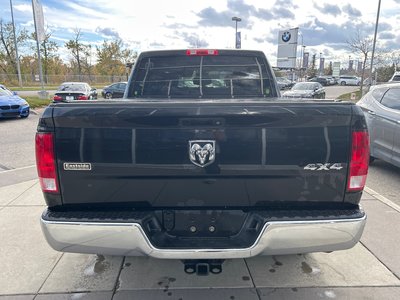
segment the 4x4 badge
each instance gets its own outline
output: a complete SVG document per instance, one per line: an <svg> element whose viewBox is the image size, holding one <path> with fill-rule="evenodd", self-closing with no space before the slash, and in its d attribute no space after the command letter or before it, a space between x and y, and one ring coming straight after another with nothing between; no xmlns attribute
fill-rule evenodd
<svg viewBox="0 0 400 300"><path fill-rule="evenodd" d="M343 167L341 163L318 163L314 164L309 164L303 168L305 169L303 170L320 171L339 170L343 169Z"/></svg>
<svg viewBox="0 0 400 300"><path fill-rule="evenodd" d="M204 167L211 164L215 161L215 141L213 140L192 140L194 141L189 141L189 156L190 160L193 164L198 166L200 167Z"/></svg>

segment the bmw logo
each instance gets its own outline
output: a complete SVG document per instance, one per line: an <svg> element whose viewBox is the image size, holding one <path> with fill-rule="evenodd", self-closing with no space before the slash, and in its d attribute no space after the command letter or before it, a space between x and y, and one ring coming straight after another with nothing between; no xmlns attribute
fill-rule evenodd
<svg viewBox="0 0 400 300"><path fill-rule="evenodd" d="M282 41L284 42L288 42L290 40L291 36L290 32L288 31L287 31L283 33L282 36Z"/></svg>

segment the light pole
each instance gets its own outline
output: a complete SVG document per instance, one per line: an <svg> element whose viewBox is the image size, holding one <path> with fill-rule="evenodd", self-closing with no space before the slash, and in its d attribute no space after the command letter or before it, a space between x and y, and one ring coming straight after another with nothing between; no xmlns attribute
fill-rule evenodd
<svg viewBox="0 0 400 300"><path fill-rule="evenodd" d="M18 52L17 39L15 31L15 27L13 11L13 7L12 0L10 0L10 4L12 21L13 32L14 40L14 44L16 55L17 70L18 76L19 86L22 87L22 81L20 65L19 57Z"/></svg>
<svg viewBox="0 0 400 300"><path fill-rule="evenodd" d="M351 69L351 55L349 55L349 63L348 70L350 73Z"/></svg>
<svg viewBox="0 0 400 300"><path fill-rule="evenodd" d="M301 56L300 59L300 70L302 66L303 53L302 50L303 52L303 44L304 46L303 41L303 37L302 33L299 32L299 34L301 38L301 42L300 55Z"/></svg>
<svg viewBox="0 0 400 300"><path fill-rule="evenodd" d="M375 31L374 35L373 46L371 57L370 75L369 77L370 79L371 85L372 83L372 79L373 67L374 57L376 42L377 33L379 21L380 9L381 4L381 0L379 0L378 5L377 15L375 27Z"/></svg>
<svg viewBox="0 0 400 300"><path fill-rule="evenodd" d="M321 76L323 71L322 60L322 52L318 53L320 54L319 67L319 76Z"/></svg>
<svg viewBox="0 0 400 300"><path fill-rule="evenodd" d="M239 17L234 16L233 18L232 16L232 21L235 21L235 48L238 49L239 47L238 48L237 32L237 23L242 21L243 20Z"/></svg>

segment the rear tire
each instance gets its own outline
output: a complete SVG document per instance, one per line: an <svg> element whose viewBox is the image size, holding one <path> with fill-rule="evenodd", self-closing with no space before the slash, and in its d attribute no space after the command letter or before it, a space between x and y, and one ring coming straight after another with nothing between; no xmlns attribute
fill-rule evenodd
<svg viewBox="0 0 400 300"><path fill-rule="evenodd" d="M345 86L346 84L345 80L344 82L343 80L340 84L341 86Z"/></svg>
<svg viewBox="0 0 400 300"><path fill-rule="evenodd" d="M372 156L370 156L369 160L369 164L372 164L375 160L376 158Z"/></svg>

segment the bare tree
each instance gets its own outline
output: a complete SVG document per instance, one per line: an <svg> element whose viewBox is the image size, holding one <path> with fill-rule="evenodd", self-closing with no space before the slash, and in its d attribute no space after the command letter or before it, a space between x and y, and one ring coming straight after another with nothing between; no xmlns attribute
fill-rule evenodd
<svg viewBox="0 0 400 300"><path fill-rule="evenodd" d="M360 91L361 97L363 94L363 85L365 74L366 65L369 54L372 50L373 42L372 38L367 37L363 36L359 30L358 30L354 36L348 40L346 41L349 49L354 53L361 54L362 58L362 71L360 87ZM372 82L372 78L370 78L371 83Z"/></svg>
<svg viewBox="0 0 400 300"><path fill-rule="evenodd" d="M400 64L400 51L398 50L396 50L392 52L390 56L391 56L391 60L392 62L395 66L395 71L399 70L398 69L398 65Z"/></svg>
<svg viewBox="0 0 400 300"><path fill-rule="evenodd" d="M1 18L0 21L0 67L3 72L7 74L18 74L17 68L17 64L16 60L15 51L14 37L12 23L10 22L5 23ZM23 29L16 32L16 40L18 47L25 45L28 39L28 33L26 29Z"/></svg>
<svg viewBox="0 0 400 300"><path fill-rule="evenodd" d="M82 75L82 71L84 68L85 62L89 61L87 56L90 55L90 46L86 45L81 42L82 32L81 34L81 29L75 29L74 34L75 32L75 37L71 40L65 43L66 48L69 50L73 58L73 63L75 64L76 63L78 75L80 76Z"/></svg>
<svg viewBox="0 0 400 300"><path fill-rule="evenodd" d="M58 45L55 41L51 40L52 33L47 27L45 32L44 39L40 44L40 51L42 59L42 62L44 74L44 79L45 83L48 83L48 77L51 63L56 59L59 58L58 54L58 50L59 46ZM36 41L36 34L34 31L31 35L31 39L35 41ZM31 47L33 51L33 53L35 53L36 45L35 45Z"/></svg>

